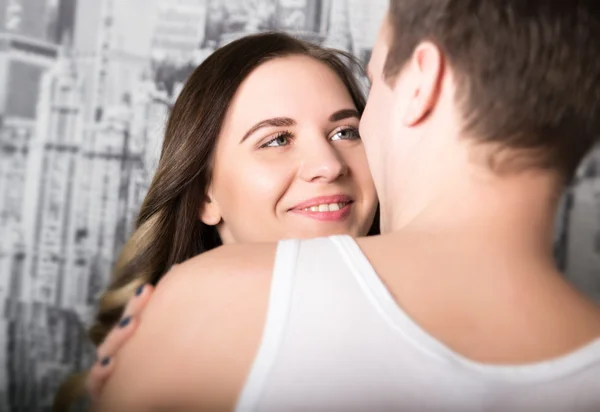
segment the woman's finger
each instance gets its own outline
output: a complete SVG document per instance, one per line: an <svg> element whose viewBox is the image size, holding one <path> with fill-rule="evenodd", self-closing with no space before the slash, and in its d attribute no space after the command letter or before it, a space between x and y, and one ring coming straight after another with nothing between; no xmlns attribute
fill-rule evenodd
<svg viewBox="0 0 600 412"><path fill-rule="evenodd" d="M92 402L98 401L100 397L102 389L106 380L110 375L114 369L114 360L107 356L106 358L100 359L93 365L86 379L86 389L92 400Z"/></svg>
<svg viewBox="0 0 600 412"><path fill-rule="evenodd" d="M126 307L123 316L117 325L112 329L103 342L97 349L97 355L100 360L108 356L114 357L123 344L130 338L137 325L137 318L145 307L153 292L153 287L150 285L143 285L136 290L135 296L131 298Z"/></svg>

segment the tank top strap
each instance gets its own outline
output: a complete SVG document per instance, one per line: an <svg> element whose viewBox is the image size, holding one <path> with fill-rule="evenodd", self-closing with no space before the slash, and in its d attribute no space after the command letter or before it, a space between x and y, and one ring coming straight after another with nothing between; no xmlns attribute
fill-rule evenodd
<svg viewBox="0 0 600 412"><path fill-rule="evenodd" d="M261 395L261 389L265 384L275 360L285 329L290 308L291 300L299 250L301 241L296 239L280 240L277 246L271 283L266 321L263 332L261 343L245 385L238 399L236 411L245 412L253 410Z"/></svg>

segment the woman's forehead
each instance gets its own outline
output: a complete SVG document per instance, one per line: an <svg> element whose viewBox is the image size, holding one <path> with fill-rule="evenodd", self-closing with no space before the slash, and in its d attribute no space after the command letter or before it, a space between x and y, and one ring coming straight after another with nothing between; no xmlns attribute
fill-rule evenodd
<svg viewBox="0 0 600 412"><path fill-rule="evenodd" d="M228 115L229 120L247 119L252 120L264 117L285 115L290 116L296 112L296 116L321 114L326 117L332 112L348 106L353 107L352 98L347 88L336 72L324 63L307 56L290 56L272 60L263 64L253 71L239 87L229 108Z"/></svg>

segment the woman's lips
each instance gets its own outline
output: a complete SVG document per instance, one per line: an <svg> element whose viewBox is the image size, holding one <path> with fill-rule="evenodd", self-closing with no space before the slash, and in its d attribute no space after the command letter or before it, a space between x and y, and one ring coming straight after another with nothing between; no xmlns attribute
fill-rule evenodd
<svg viewBox="0 0 600 412"><path fill-rule="evenodd" d="M322 203L318 206L315 205L310 207L290 209L290 212L303 216L317 220L335 222L344 220L348 217L354 204L351 200L350 202L346 202Z"/></svg>

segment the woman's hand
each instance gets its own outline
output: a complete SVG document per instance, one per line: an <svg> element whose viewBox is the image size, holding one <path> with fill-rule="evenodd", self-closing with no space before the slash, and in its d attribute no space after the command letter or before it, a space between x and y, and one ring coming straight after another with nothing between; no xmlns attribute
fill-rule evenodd
<svg viewBox="0 0 600 412"><path fill-rule="evenodd" d="M86 379L86 389L92 400L92 402L96 402L100 397L105 383L113 371L117 353L120 349L131 337L137 328L139 316L146 306L154 291L153 285L144 284L137 289L135 295L128 303L124 311L123 316L120 321L107 336L103 342L97 349L97 357L98 361L92 367Z"/></svg>

